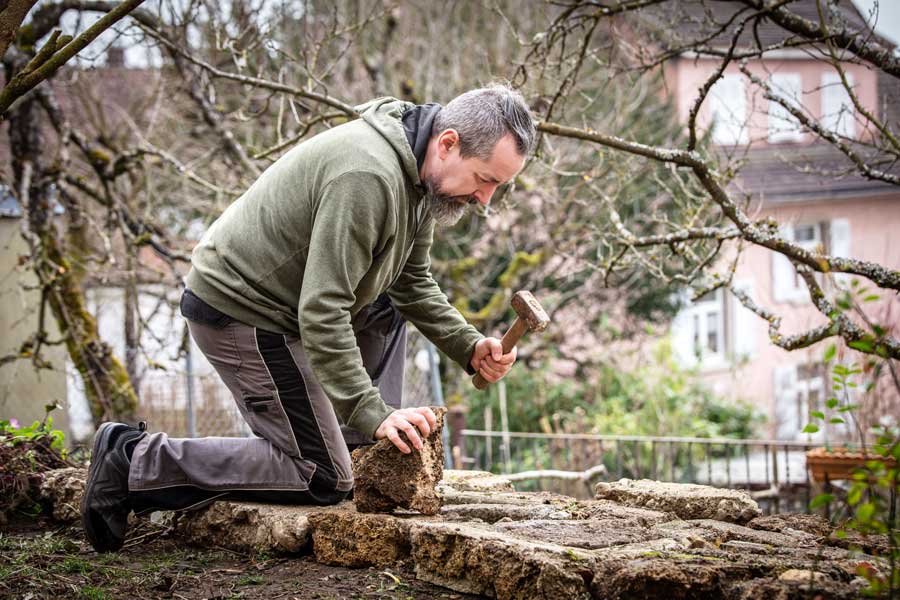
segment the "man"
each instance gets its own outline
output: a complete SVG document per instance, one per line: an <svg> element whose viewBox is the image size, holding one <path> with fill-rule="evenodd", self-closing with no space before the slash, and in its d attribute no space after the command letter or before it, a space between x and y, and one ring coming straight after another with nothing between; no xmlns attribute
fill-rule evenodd
<svg viewBox="0 0 900 600"><path fill-rule="evenodd" d="M463 93L443 108L435 104L419 106L385 97L359 107L361 118L313 137L277 160L210 228L195 249L181 306L192 336L235 397L240 413L258 437L178 439L117 423L104 423L97 432L82 511L87 538L97 551L117 550L123 544L128 513L194 508L220 497L276 502L328 505L346 498L353 484L348 447L387 438L404 454L419 449L436 422L430 408L400 408L406 319L471 374L479 372L491 383L502 378L515 360L515 350L503 355L499 339L482 337L448 302L431 275L429 254L434 225L453 225L470 204L488 205L496 188L520 172L536 131L522 96L503 85Z"/></svg>

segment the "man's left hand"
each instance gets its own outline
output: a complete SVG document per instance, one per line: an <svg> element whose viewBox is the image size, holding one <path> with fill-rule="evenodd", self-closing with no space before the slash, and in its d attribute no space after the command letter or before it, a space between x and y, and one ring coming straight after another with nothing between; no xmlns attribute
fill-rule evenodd
<svg viewBox="0 0 900 600"><path fill-rule="evenodd" d="M477 342L471 359L470 364L476 372L481 374L484 379L491 383L497 382L507 374L516 359L517 351L516 346L508 354L503 354L502 346L499 338L487 337Z"/></svg>

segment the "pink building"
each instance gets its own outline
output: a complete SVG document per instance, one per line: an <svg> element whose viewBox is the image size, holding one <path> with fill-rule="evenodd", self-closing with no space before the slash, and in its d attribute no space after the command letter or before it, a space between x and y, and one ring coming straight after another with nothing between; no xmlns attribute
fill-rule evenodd
<svg viewBox="0 0 900 600"><path fill-rule="evenodd" d="M782 226L782 235L808 248L821 247L829 254L874 261L893 269L900 268L900 187L858 176L848 158L804 128L780 105L765 99L761 90L736 65L730 65L707 97L698 119L704 129L712 127L711 140L727 154L746 161L732 189L735 196L746 194L750 199L748 210L753 218L774 217ZM830 377L822 367L822 354L834 338L811 348L787 352L769 342L767 323L742 306L732 294L722 290L689 305L674 319L672 330L675 348L684 364L695 366L718 393L750 401L769 417L769 435L784 439L801 438L811 410L820 410L830 392ZM800 50L778 50L746 63L746 70L829 131L857 140L871 139L871 134L832 65ZM810 303L809 293L786 258L759 247L744 249L733 283L748 292L755 301L783 318L781 331L786 334L800 333L827 321ZM679 115L686 121L699 89L721 63L717 58L692 55L675 60L666 69L667 86L675 94ZM887 84L896 86L896 80L878 78L876 71L863 64L845 63L846 76L864 110L896 124L895 107L884 102ZM866 315L892 330L895 337L900 331L900 302L895 295L881 291L882 300L865 304ZM808 18L815 20L815 1L790 5L795 12L812 11ZM853 351L838 353L845 363L862 362L863 356ZM851 283L849 276L826 282L826 290ZM851 5L842 5L852 23L862 21ZM780 34L770 26L761 35L773 37ZM817 435L841 435L840 430Z"/></svg>

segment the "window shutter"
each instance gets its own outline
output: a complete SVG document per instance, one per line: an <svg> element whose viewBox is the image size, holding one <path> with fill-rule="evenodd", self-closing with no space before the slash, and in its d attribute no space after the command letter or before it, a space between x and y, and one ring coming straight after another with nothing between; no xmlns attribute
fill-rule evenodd
<svg viewBox="0 0 900 600"><path fill-rule="evenodd" d="M755 314L744 306L736 296L731 295L732 311L733 352L735 360L747 359L756 353L756 337L759 326L763 321ZM735 288L746 293L756 303L753 279L746 279L734 282Z"/></svg>
<svg viewBox="0 0 900 600"><path fill-rule="evenodd" d="M772 297L775 302L782 303L788 302L792 300L796 297L795 276L795 270L789 259L782 254L773 251L772 254L773 259L772 264ZM790 224L781 225L780 231L780 235L787 240L793 240L793 226Z"/></svg>
<svg viewBox="0 0 900 600"><path fill-rule="evenodd" d="M780 439L793 438L798 435L803 426L797 427L797 400L798 396L797 383L797 370L795 365L780 365L773 368L773 377L776 421L778 429L776 437Z"/></svg>
<svg viewBox="0 0 900 600"><path fill-rule="evenodd" d="M712 136L713 143L727 145L748 143L748 134L746 126L747 116L747 100L743 75L725 75L716 82L710 91L710 102L713 131Z"/></svg>
<svg viewBox="0 0 900 600"><path fill-rule="evenodd" d="M851 236L849 219L835 219L830 222L829 234L830 240L830 247L828 253L836 257L851 258ZM844 285L849 285L852 275L844 273L839 273L834 275L836 281Z"/></svg>
<svg viewBox="0 0 900 600"><path fill-rule="evenodd" d="M693 320L686 308L682 308L673 320L671 326L671 336L673 351L674 355L681 365L686 366L693 366L697 363L693 345L694 332Z"/></svg>
<svg viewBox="0 0 900 600"><path fill-rule="evenodd" d="M834 72L827 72L822 75L821 85L822 101L822 111L821 124L827 130L842 136L853 138L855 134L855 117L854 108L848 92L842 83L839 75ZM846 74L848 84L853 87L853 79L850 73Z"/></svg>
<svg viewBox="0 0 900 600"><path fill-rule="evenodd" d="M768 114L768 142L773 143L788 141L798 141L802 139L802 134L799 122L793 115L780 104L770 100ZM800 75L796 73L784 73L782 74L773 74L770 80L770 88L774 94L798 109L801 105L802 84Z"/></svg>

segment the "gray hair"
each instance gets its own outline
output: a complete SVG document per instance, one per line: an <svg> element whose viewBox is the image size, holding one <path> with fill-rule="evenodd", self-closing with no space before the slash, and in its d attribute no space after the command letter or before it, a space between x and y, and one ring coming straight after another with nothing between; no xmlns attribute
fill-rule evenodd
<svg viewBox="0 0 900 600"><path fill-rule="evenodd" d="M498 141L507 134L511 134L515 141L518 153L525 157L532 149L535 138L535 128L529 109L520 93L503 84L493 84L486 87L469 91L453 99L435 117L433 132L439 133L452 128L458 133L460 142L460 154L463 158L474 157L485 160L490 157Z"/></svg>

